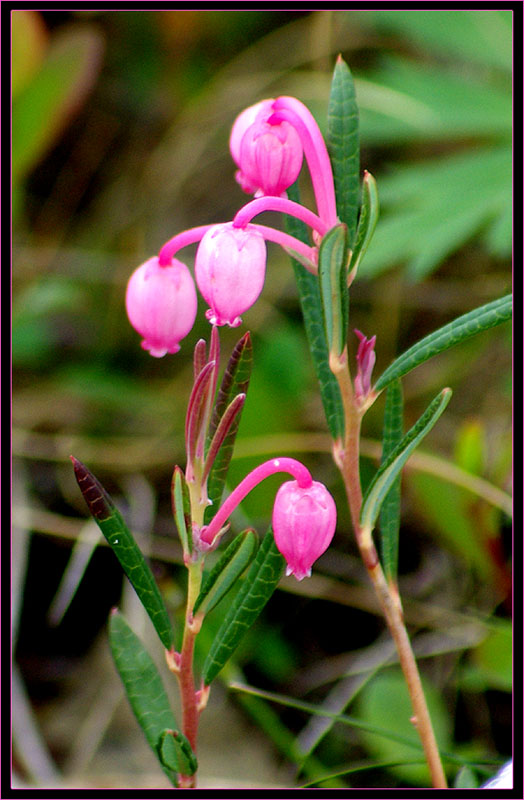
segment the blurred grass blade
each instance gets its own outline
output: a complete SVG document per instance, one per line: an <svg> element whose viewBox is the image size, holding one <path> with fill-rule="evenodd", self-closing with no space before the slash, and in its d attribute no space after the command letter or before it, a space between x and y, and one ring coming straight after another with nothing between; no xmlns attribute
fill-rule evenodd
<svg viewBox="0 0 524 800"><path fill-rule="evenodd" d="M445 388L437 395L417 422L408 432L397 447L393 450L374 476L367 490L363 501L360 518L361 526L372 531L382 504L390 488L414 449L433 427L443 412L451 397L452 393L451 389Z"/></svg>
<svg viewBox="0 0 524 800"><path fill-rule="evenodd" d="M380 512L380 538L382 563L387 580L396 584L398 567L399 530L400 524L401 473L399 473L384 499ZM397 380L388 386L386 397L382 450L382 465L386 462L391 453L398 447L403 437L403 399L401 381Z"/></svg>
<svg viewBox="0 0 524 800"><path fill-rule="evenodd" d="M379 202L376 181L370 173L365 170L362 188L362 202L355 240L352 250L349 267L349 271L353 279L356 274L359 265L366 252L373 235L378 220L379 212Z"/></svg>
<svg viewBox="0 0 524 800"><path fill-rule="evenodd" d="M153 661L139 639L129 626L123 616L115 610L109 619L109 637L112 654L133 712L149 743L156 756L159 757L157 747L160 737L166 729L173 730L177 727L160 675ZM161 762L164 771L173 784L177 786L176 773Z"/></svg>
<svg viewBox="0 0 524 800"><path fill-rule="evenodd" d="M167 610L153 575L132 535L111 498L91 472L76 458L71 457L74 466L75 476L90 511L125 572L150 618L164 647L170 649L173 643L173 631Z"/></svg>
<svg viewBox="0 0 524 800"><path fill-rule="evenodd" d="M344 432L344 417L340 390L335 377L329 367L329 356L324 327L318 278L310 273L300 264L292 258L292 264L295 275L306 334L315 370L319 383L324 411L328 428L333 439L343 438ZM308 234L306 226L301 221L286 215L286 228L289 233L304 242L308 243ZM300 202L297 185L293 184L288 190L289 199Z"/></svg>
<svg viewBox="0 0 524 800"><path fill-rule="evenodd" d="M173 515L183 549L184 553L191 553L193 548L192 537L191 510L189 492L183 471L179 466L175 466L171 486L171 498Z"/></svg>
<svg viewBox="0 0 524 800"><path fill-rule="evenodd" d="M249 331L236 343L227 365L218 391L209 429L207 448L208 453L214 436L229 406L239 394L247 395L252 366L252 345ZM216 512L222 496L236 436L241 417L242 408L236 410L235 414L228 431L216 455L208 477L208 496L211 502L205 513L206 524Z"/></svg>
<svg viewBox="0 0 524 800"><path fill-rule="evenodd" d="M261 545L241 588L215 637L207 656L203 670L203 685L209 685L232 655L246 631L251 627L276 588L284 569L285 561L275 545L273 534L270 529L262 541Z"/></svg>
<svg viewBox="0 0 524 800"><path fill-rule="evenodd" d="M257 546L257 535L252 529L248 529L237 536L230 544L204 581L199 595L194 605L193 612L207 613L216 606L230 589L254 557Z"/></svg>
<svg viewBox="0 0 524 800"><path fill-rule="evenodd" d="M349 248L353 248L359 204L359 117L353 78L347 65L339 55L334 71L328 108L327 139L335 186L337 213L340 221L347 225Z"/></svg>
<svg viewBox="0 0 524 800"><path fill-rule="evenodd" d="M173 772L184 775L192 775L196 772L198 765L195 755L187 738L181 732L174 730L166 730L161 733L158 743L157 752L159 759L164 767Z"/></svg>
<svg viewBox="0 0 524 800"><path fill-rule="evenodd" d="M401 377L434 356L462 342L483 331L496 326L510 319L512 315L512 295L510 294L466 313L421 340L396 359L379 378L373 391L381 391L393 381Z"/></svg>
<svg viewBox="0 0 524 800"><path fill-rule="evenodd" d="M319 250L318 271L323 314L328 350L340 356L346 346L349 308L349 301L347 281L347 230L345 224L334 226L323 238Z"/></svg>
<svg viewBox="0 0 524 800"><path fill-rule="evenodd" d="M76 538L66 567L62 575L59 586L48 610L48 623L53 626L58 626L61 622L76 594L93 555L96 550L101 539L101 532L93 519L89 519Z"/></svg>

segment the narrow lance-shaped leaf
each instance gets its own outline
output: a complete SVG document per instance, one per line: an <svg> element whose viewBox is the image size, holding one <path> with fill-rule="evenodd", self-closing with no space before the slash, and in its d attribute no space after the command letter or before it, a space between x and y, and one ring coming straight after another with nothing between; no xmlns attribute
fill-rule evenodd
<svg viewBox="0 0 524 800"><path fill-rule="evenodd" d="M401 484L401 471L393 482L383 502L380 512L380 535L382 562L386 578L390 581L396 582L398 566ZM390 455L400 443L403 437L403 400L401 383L397 380L388 387L386 399L382 448L382 463L384 464Z"/></svg>
<svg viewBox="0 0 524 800"><path fill-rule="evenodd" d="M176 466L173 474L171 486L171 495L172 509L175 522L184 553L191 554L193 546L192 537L192 526L190 497L189 492L182 469L178 466Z"/></svg>
<svg viewBox="0 0 524 800"><path fill-rule="evenodd" d="M202 587L193 609L194 615L198 612L206 614L214 608L223 598L253 559L257 548L257 536L253 529L248 529L237 536L230 544L211 571L203 581Z"/></svg>
<svg viewBox="0 0 524 800"><path fill-rule="evenodd" d="M157 746L157 754L163 766L169 770L182 775L192 775L197 771L198 763L188 740L181 732L174 730L166 730L160 735Z"/></svg>
<svg viewBox="0 0 524 800"><path fill-rule="evenodd" d="M230 403L240 394L246 395L248 389L252 365L252 346L249 331L237 343L231 355L225 370L218 392L209 428L208 441L208 452L214 435ZM207 486L208 494L211 504L205 513L206 524L214 514L222 496L241 415L241 409L238 409L216 456L209 473Z"/></svg>
<svg viewBox="0 0 524 800"><path fill-rule="evenodd" d="M328 428L333 439L344 438L344 417L342 400L338 383L329 366L329 356L324 325L318 278L310 273L294 259L291 259L296 280L298 293L308 342L315 371L318 379L324 411ZM301 221L291 217L286 217L286 228L289 233L304 242L308 243L308 235L306 226ZM297 183L288 188L288 198L296 202L300 201Z"/></svg>
<svg viewBox="0 0 524 800"><path fill-rule="evenodd" d="M149 616L164 647L169 650L173 643L173 631L167 610L153 575L132 535L111 498L93 474L77 459L71 456L77 481L90 511L111 548L115 554Z"/></svg>
<svg viewBox="0 0 524 800"><path fill-rule="evenodd" d="M145 735L147 740L155 755L159 757L157 746L161 735L166 729L175 730L177 725L172 711L159 673L156 666L142 643L119 612L114 610L109 621L109 637L112 654L130 704L134 714ZM176 772L164 765L161 760L162 768L174 786L178 786Z"/></svg>
<svg viewBox="0 0 524 800"><path fill-rule="evenodd" d="M209 474L218 453L236 419L237 415L241 412L247 395L240 393L231 402L225 411L214 434L208 449L204 465L202 477L202 481L205 481Z"/></svg>
<svg viewBox="0 0 524 800"><path fill-rule="evenodd" d="M197 341L194 349L193 358L193 378L195 382L204 367L207 361L206 354L206 342L203 338Z"/></svg>
<svg viewBox="0 0 524 800"><path fill-rule="evenodd" d="M362 528L372 531L384 499L400 471L413 451L420 442L433 427L449 402L452 393L451 389L445 388L437 395L417 422L408 432L379 469L370 483L363 501L360 518Z"/></svg>
<svg viewBox="0 0 524 800"><path fill-rule="evenodd" d="M347 225L349 246L353 248L359 203L359 150L359 117L353 78L347 65L339 55L334 70L328 109L328 122L327 133L328 147L333 170L338 218Z"/></svg>
<svg viewBox="0 0 524 800"><path fill-rule="evenodd" d="M202 369L194 383L190 396L186 415L185 436L188 466L192 464L195 456L197 446L197 442L201 434L201 429L205 419L205 414L208 401L208 393L212 390L213 378L213 374L215 367L215 363L210 361Z"/></svg>
<svg viewBox="0 0 524 800"><path fill-rule="evenodd" d="M246 631L251 627L276 588L284 569L285 561L276 546L271 529L266 534L261 544L256 557L249 570L244 582L215 637L207 656L203 670L203 681L206 686L215 678L237 647Z"/></svg>
<svg viewBox="0 0 524 800"><path fill-rule="evenodd" d="M318 267L320 290L328 350L340 356L346 346L349 302L347 280L347 227L343 224L333 228L323 237L319 250L319 262Z"/></svg>
<svg viewBox="0 0 524 800"><path fill-rule="evenodd" d="M360 263L367 250L373 235L378 220L379 212L379 204L377 187L375 179L369 172L365 171L362 187L362 202L356 235L350 258L349 271L351 280L353 280L357 272Z"/></svg>
<svg viewBox="0 0 524 800"><path fill-rule="evenodd" d="M421 340L396 359L379 378L373 391L381 391L390 383L406 374L419 365L436 355L466 340L475 335L510 319L512 314L512 295L507 295L469 312L459 317Z"/></svg>

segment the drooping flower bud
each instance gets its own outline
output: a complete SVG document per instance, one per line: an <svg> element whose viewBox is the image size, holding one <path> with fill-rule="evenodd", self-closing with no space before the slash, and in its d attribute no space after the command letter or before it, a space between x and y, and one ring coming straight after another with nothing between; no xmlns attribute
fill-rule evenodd
<svg viewBox="0 0 524 800"><path fill-rule="evenodd" d="M301 488L296 480L283 483L275 498L272 521L275 540L277 547L287 561L286 575L293 575L299 580L310 576L312 564L327 549L334 535L336 524L336 508L333 498L322 483L315 481L307 488Z"/></svg>
<svg viewBox="0 0 524 800"><path fill-rule="evenodd" d="M234 123L230 139L230 150L234 160L240 168L236 176L237 181L245 192L275 196L281 196L298 176L302 165L303 151L300 137L291 124L284 120L271 124L267 121L273 114L272 99L261 102L243 111Z"/></svg>
<svg viewBox="0 0 524 800"><path fill-rule="evenodd" d="M356 398L360 400L365 399L369 393L371 388L371 377L376 358L374 348L376 340L376 336L367 339L359 330L355 329L355 333L359 339L359 345L356 358L357 362L357 374L354 381Z"/></svg>
<svg viewBox="0 0 524 800"><path fill-rule="evenodd" d="M242 323L240 315L250 308L258 298L264 285L266 262L266 247L263 235L253 226L248 225L244 228L234 227L231 222L214 226L207 231L200 242L195 261L195 275L198 287L210 307L206 314L207 319L214 325L227 325L235 327Z"/></svg>
<svg viewBox="0 0 524 800"><path fill-rule="evenodd" d="M188 269L182 262L173 258L168 266L160 266L158 257L152 257L135 270L128 282L126 293L126 310L131 324L144 338L141 344L152 356L161 357L168 353L176 353L180 348L179 342L187 335L193 326L197 311L197 296L194 282Z"/></svg>

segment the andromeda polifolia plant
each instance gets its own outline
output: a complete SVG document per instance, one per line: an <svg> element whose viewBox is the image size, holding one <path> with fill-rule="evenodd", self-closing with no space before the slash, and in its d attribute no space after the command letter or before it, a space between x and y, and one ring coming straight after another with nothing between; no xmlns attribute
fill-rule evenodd
<svg viewBox="0 0 524 800"><path fill-rule="evenodd" d="M376 338L355 330L358 347L354 364L348 356L349 292L378 220L377 185L368 171L360 175L358 117L354 86L349 69L340 57L335 67L328 111L327 144L311 112L296 98L284 96L260 101L241 113L231 128L230 151L237 168L236 181L245 192L253 196L230 221L214 222L176 234L130 276L126 296L128 319L143 339L142 347L155 357L177 352L192 328L198 308L194 279L178 253L189 244L198 243L194 272L197 287L209 307L205 314L211 326L209 340L194 344L194 371L185 420L186 467L175 466L171 484L172 511L188 577L183 629L176 631L151 571L117 507L89 469L72 456L76 478L90 510L149 615L164 650L167 665L179 684L182 717L176 721L154 661L118 610L113 611L108 627L113 659L138 722L172 785L182 788L195 787L198 764L198 726L213 683L273 593L284 571L300 581L310 576L314 563L331 544L337 524L336 504L327 488L300 462L288 457L271 458L254 469L224 498L224 486L253 366L250 333L243 333L221 372L220 326L238 327L263 290L267 260L266 241L276 242L290 254L303 314L305 330L317 377L335 462L347 496L353 532L338 530L339 536L354 536L397 652L412 703L413 720L435 788L445 788L447 781L404 619L397 579L400 473L410 455L438 420L451 399L451 389L443 388L408 432L404 434L401 379L420 364L464 340L511 318L511 296L498 299L459 318L423 339L397 358L373 384ZM262 538L250 527L232 537L228 519L247 494L266 477L278 473L291 477L280 485ZM363 416L384 390L386 395L382 462L363 496L360 477L360 433ZM237 590L202 663L195 663L195 643L210 610L229 599L232 588ZM301 204L296 181L305 163L316 199L314 211ZM285 215L285 232L252 221L267 210ZM380 513L380 549L372 536ZM207 566L214 550L212 569Z"/></svg>

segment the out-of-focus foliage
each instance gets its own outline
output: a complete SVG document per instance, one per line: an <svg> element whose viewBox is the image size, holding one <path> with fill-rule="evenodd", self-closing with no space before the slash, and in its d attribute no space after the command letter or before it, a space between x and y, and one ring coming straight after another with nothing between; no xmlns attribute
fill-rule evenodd
<svg viewBox="0 0 524 800"><path fill-rule="evenodd" d="M419 9L404 15L401 11L381 9L362 12L363 23L400 39L406 47L402 57L392 52L383 54L379 65L366 73L359 97L364 142L389 146L393 143L410 145L410 163L390 163L388 173L380 181L380 198L384 213L363 266L366 275L372 276L399 263L406 263L410 278L420 279L431 272L449 255L480 231L489 252L498 257L506 257L511 253L512 231L512 11L501 9ZM430 142L440 144L433 154L427 150Z"/></svg>

